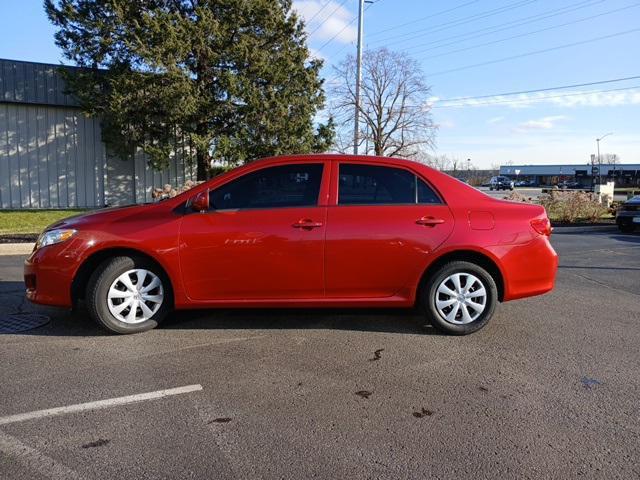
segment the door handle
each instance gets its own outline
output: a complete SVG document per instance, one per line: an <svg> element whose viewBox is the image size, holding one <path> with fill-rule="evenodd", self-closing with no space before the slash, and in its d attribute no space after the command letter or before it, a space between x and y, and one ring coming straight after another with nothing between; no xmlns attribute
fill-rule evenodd
<svg viewBox="0 0 640 480"><path fill-rule="evenodd" d="M416 220L416 224L420 225L433 227L439 224L440 224L444 223L444 219L432 217L433 216L424 216Z"/></svg>
<svg viewBox="0 0 640 480"><path fill-rule="evenodd" d="M323 226L323 222L314 222L313 220L309 219L302 219L292 225L293 228L297 228L308 229L318 228Z"/></svg>

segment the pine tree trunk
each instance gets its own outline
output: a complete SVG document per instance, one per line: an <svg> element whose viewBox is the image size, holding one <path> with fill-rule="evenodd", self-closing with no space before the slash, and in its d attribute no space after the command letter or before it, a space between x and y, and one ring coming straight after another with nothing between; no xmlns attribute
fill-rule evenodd
<svg viewBox="0 0 640 480"><path fill-rule="evenodd" d="M199 145L196 150L197 168L197 181L204 181L208 179L209 172L210 168L210 154L208 150ZM196 131L199 137L202 138L206 137L207 131L207 127L206 123L201 123L197 125Z"/></svg>
<svg viewBox="0 0 640 480"><path fill-rule="evenodd" d="M207 152L197 151L196 157L197 161L197 181L204 181L208 179L209 163L209 156Z"/></svg>

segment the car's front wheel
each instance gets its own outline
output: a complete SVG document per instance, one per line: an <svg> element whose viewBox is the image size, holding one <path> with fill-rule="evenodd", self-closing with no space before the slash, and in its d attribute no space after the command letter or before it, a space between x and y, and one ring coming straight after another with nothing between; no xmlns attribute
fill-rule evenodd
<svg viewBox="0 0 640 480"><path fill-rule="evenodd" d="M432 325L439 330L453 335L464 335L472 333L484 327L492 317L497 300L497 289L494 279L485 269L474 263L463 261L453 261L443 265L434 272L427 281L426 287L422 289L422 303L426 310Z"/></svg>
<svg viewBox="0 0 640 480"><path fill-rule="evenodd" d="M621 232L626 233L630 233L634 232L635 228L635 227L633 224L629 225L622 224L618 224L618 227Z"/></svg>
<svg viewBox="0 0 640 480"><path fill-rule="evenodd" d="M89 313L96 322L111 332L121 334L142 332L156 327L171 309L172 302L170 282L164 272L154 264L142 258L122 256L110 259L101 264L91 277L87 286L86 302Z"/></svg>

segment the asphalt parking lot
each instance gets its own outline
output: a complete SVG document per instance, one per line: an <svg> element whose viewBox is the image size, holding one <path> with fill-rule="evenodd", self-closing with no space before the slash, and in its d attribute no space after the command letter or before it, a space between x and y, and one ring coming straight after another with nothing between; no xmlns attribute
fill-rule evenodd
<svg viewBox="0 0 640 480"><path fill-rule="evenodd" d="M49 324L22 334L0 335L0 479L231 478L640 478L640 234L622 235L610 229L589 232L559 228L552 238L561 262L555 291L548 295L500 305L491 323L479 333L465 337L442 336L420 325L420 317L409 311L212 311L174 314L163 328L134 336L109 336L90 323L85 315L32 307L23 301L21 256L0 256L0 314L37 311L51 316ZM61 406L61 411L33 413ZM129 396L150 393L152 398Z"/></svg>

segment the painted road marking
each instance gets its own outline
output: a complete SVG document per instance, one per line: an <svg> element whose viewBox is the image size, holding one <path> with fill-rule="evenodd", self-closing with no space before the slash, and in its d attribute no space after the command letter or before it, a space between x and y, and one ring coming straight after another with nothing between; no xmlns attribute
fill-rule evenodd
<svg viewBox="0 0 640 480"><path fill-rule="evenodd" d="M134 403L198 391L202 391L202 386L198 384L132 395L72 405L41 410L1 417L0 418L0 425L4 425L14 423L35 419L60 415L89 410L94 410L108 408L116 406Z"/></svg>
<svg viewBox="0 0 640 480"><path fill-rule="evenodd" d="M81 480L87 478L82 475L51 458L39 452L35 449L21 442L17 439L3 432L0 432L0 451L25 467L36 471L44 478L55 480ZM6 466L11 466L10 460L5 459L2 464Z"/></svg>

